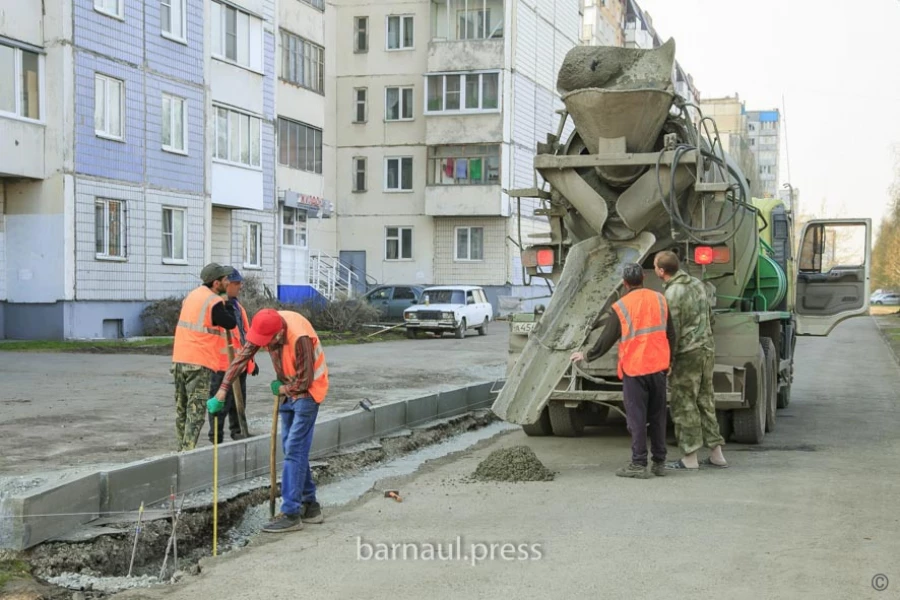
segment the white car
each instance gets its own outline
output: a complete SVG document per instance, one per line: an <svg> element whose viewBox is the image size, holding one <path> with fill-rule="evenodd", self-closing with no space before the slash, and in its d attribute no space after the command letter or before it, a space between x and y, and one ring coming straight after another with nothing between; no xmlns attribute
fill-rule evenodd
<svg viewBox="0 0 900 600"><path fill-rule="evenodd" d="M440 337L446 332L453 332L456 338L463 339L469 329L476 329L480 335L486 335L489 323L492 319L493 309L481 287L473 286L433 286L425 289L422 293L421 300L404 311L404 319L408 338L415 338L418 332L431 332Z"/></svg>

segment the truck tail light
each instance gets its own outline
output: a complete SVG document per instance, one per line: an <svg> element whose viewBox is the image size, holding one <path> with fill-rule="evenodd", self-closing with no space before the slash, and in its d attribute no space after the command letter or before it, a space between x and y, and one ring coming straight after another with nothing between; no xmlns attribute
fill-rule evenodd
<svg viewBox="0 0 900 600"><path fill-rule="evenodd" d="M538 266L552 266L554 261L554 253L552 249L541 249L537 251L537 262Z"/></svg>
<svg viewBox="0 0 900 600"><path fill-rule="evenodd" d="M694 262L699 265L720 264L724 264L730 262L730 249L726 246L711 247L709 246L699 246L694 248Z"/></svg>

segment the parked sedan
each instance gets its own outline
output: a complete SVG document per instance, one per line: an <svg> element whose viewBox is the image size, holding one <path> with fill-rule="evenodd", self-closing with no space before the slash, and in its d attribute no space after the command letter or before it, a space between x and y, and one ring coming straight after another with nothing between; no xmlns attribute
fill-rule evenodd
<svg viewBox="0 0 900 600"><path fill-rule="evenodd" d="M452 332L459 340L465 337L469 329L474 329L481 335L486 335L493 313L492 307L487 298L483 288L476 286L433 286L425 289L423 293L424 298L420 303L406 310L403 316L406 324L407 337L415 338L418 332L430 332L440 337L446 332Z"/></svg>
<svg viewBox="0 0 900 600"><path fill-rule="evenodd" d="M379 310L382 318L389 320L402 320L405 309L420 301L424 287L411 285L381 285L366 293L363 297L369 304Z"/></svg>
<svg viewBox="0 0 900 600"><path fill-rule="evenodd" d="M896 293L888 293L877 296L874 296L870 301L871 304L878 305L882 305L895 306L900 305L900 294Z"/></svg>

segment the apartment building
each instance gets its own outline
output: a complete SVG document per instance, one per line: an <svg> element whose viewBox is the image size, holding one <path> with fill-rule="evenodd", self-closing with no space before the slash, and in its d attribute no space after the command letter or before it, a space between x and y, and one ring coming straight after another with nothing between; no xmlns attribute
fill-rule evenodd
<svg viewBox="0 0 900 600"><path fill-rule="evenodd" d="M562 107L555 90L557 72L567 51L579 42L579 1L424 0L362 4L339 0L335 4L333 51L343 57L335 67L337 160L336 190L340 259L352 266L360 279L389 283L436 284L465 283L483 285L492 297L523 292L518 250L509 238L518 236L516 206L503 190L534 185L533 158L536 144L557 128L555 109ZM522 203L523 233L546 231L546 219L534 216L534 205Z"/></svg>
<svg viewBox="0 0 900 600"><path fill-rule="evenodd" d="M587 45L625 47L625 20L627 0L582 0L582 26L581 43Z"/></svg>
<svg viewBox="0 0 900 600"><path fill-rule="evenodd" d="M700 104L703 116L711 118L715 121L720 141L724 150L730 154L741 168L744 174L750 180L750 191L752 197L761 197L760 181L757 172L756 158L751 146L747 125L747 115L744 103L736 93L735 95L716 98L705 98ZM709 127L710 134L715 135L713 129Z"/></svg>
<svg viewBox="0 0 900 600"><path fill-rule="evenodd" d="M148 301L182 295L199 283L199 271L210 258L240 267L274 285L274 0L158 0L58 0L5 4L0 27L0 135L0 204L3 215L0 260L0 300L4 300L1 336L16 338L71 338L120 337L141 333L140 313Z"/></svg>
<svg viewBox="0 0 900 600"><path fill-rule="evenodd" d="M767 197L776 197L779 191L780 125L780 113L778 109L757 111L747 111L747 133L752 151L756 160L761 193Z"/></svg>

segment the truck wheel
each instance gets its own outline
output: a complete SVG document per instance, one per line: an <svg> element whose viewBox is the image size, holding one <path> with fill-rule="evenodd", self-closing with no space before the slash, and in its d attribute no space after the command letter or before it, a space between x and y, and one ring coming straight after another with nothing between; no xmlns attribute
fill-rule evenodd
<svg viewBox="0 0 900 600"><path fill-rule="evenodd" d="M580 437L583 433L585 425L583 412L579 408L569 409L562 403L550 403L548 407L549 418L552 428L553 433L557 436L564 437Z"/></svg>
<svg viewBox="0 0 900 600"><path fill-rule="evenodd" d="M458 339L464 339L466 335L466 329L467 325L464 317L455 331L455 337Z"/></svg>
<svg viewBox="0 0 900 600"><path fill-rule="evenodd" d="M413 329L406 329L406 337L409 339L416 339L417 337L417 331Z"/></svg>
<svg viewBox="0 0 900 600"><path fill-rule="evenodd" d="M487 318L486 317L482 325L483 326L478 327L477 330L478 334L482 336L486 335L488 331L488 327L489 319Z"/></svg>
<svg viewBox="0 0 900 600"><path fill-rule="evenodd" d="M777 352L774 343L771 338L761 338L761 343L766 359L766 432L774 431L775 426L777 406L778 374L778 361Z"/></svg>
<svg viewBox="0 0 900 600"><path fill-rule="evenodd" d="M744 383L745 395L750 401L750 407L745 409L738 409L733 411L733 425L734 429L733 438L735 442L749 444L760 444L765 436L766 410L766 360L762 347L759 347L758 368L749 363L746 367L746 371L749 376Z"/></svg>
<svg viewBox="0 0 900 600"><path fill-rule="evenodd" d="M522 429L527 436L552 436L553 434L548 407L545 407L541 412L538 421L532 424L522 425Z"/></svg>

